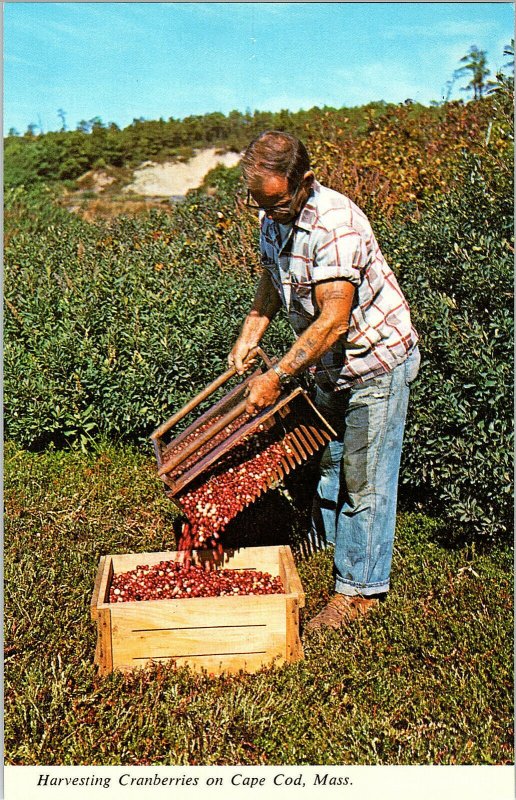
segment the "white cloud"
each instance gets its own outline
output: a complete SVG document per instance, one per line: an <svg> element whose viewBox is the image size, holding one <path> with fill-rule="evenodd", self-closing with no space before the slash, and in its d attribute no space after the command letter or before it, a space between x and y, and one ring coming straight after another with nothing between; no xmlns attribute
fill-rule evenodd
<svg viewBox="0 0 516 800"><path fill-rule="evenodd" d="M23 66L32 68L37 69L41 67L41 64L39 64L19 56L6 53L4 56L4 64L11 64L15 66Z"/></svg>
<svg viewBox="0 0 516 800"><path fill-rule="evenodd" d="M442 21L431 25L399 25L385 28L382 33L383 38L393 40L402 38L404 39L408 36L417 37L421 39L437 39L441 40L447 38L465 37L469 40L476 37L481 38L489 35L499 26L494 22L476 22L454 21L446 22Z"/></svg>
<svg viewBox="0 0 516 800"><path fill-rule="evenodd" d="M338 105L361 105L372 100L383 100L387 102L401 102L409 98L421 102L428 102L429 87L419 82L414 74L398 63L383 61L377 62L354 69L352 73L345 70L338 71L337 77L340 87Z"/></svg>

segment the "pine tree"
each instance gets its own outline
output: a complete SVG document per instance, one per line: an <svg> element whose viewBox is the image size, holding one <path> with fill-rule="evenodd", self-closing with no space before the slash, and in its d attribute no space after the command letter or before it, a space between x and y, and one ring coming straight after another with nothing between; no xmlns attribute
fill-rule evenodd
<svg viewBox="0 0 516 800"><path fill-rule="evenodd" d="M487 88L487 76L491 73L487 66L487 56L486 51L480 49L475 45L470 47L469 53L459 60L465 65L454 72L454 78L461 78L469 75L472 77L466 87L462 87L462 91L468 92L473 90L473 100L481 99L486 92Z"/></svg>

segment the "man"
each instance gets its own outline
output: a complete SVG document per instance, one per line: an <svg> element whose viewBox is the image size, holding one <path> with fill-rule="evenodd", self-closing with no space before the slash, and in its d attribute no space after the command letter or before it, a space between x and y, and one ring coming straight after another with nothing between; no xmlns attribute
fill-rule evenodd
<svg viewBox="0 0 516 800"><path fill-rule="evenodd" d="M251 381L247 409L252 414L277 401L283 383L307 369L312 372L316 387L315 403L339 435L329 444L321 460L319 482L313 504L313 533L334 546L335 594L325 608L304 627L308 630L338 626L374 609L389 589L396 511L398 475L409 388L419 368L418 337L411 324L409 309L394 275L384 260L366 216L350 199L317 183L305 148L300 140L284 132L266 131L249 144L241 162L248 189L247 204L262 211L260 245L263 269L252 308L228 359L239 372L283 304L298 339L275 367Z"/></svg>

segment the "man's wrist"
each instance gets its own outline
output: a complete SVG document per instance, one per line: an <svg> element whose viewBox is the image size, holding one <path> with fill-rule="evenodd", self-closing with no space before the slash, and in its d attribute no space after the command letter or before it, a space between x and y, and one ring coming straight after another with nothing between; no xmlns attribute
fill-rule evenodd
<svg viewBox="0 0 516 800"><path fill-rule="evenodd" d="M291 374L287 373L276 363L271 368L278 378L281 387L289 381L291 380L293 376Z"/></svg>

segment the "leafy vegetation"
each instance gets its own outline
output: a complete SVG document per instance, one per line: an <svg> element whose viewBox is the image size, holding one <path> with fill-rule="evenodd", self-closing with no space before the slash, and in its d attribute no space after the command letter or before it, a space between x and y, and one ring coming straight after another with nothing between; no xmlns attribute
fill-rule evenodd
<svg viewBox="0 0 516 800"><path fill-rule="evenodd" d="M480 160L467 158L462 169L462 189L453 191L421 217L419 224L409 224L397 231L384 232L386 250L398 268L412 311L415 324L422 337L423 360L420 378L414 387L404 455L403 479L423 500L425 508L444 509L451 523L466 523L471 530L491 535L508 534L512 528L512 363L513 318L509 305L512 295L513 248L511 199L512 195L512 175L498 170L496 176L497 187L490 186L484 164Z"/></svg>
<svg viewBox="0 0 516 800"><path fill-rule="evenodd" d="M292 130L302 134L306 121L319 118L320 109L293 113L285 110L278 113L256 111L252 114L233 111L226 115L218 113L190 116L182 120L151 120L135 119L132 124L121 130L115 123L105 124L98 117L81 123L76 131L64 130L37 135L31 128L22 136L11 134L5 138L5 185L18 186L36 180L50 182L76 179L90 169L105 167L135 166L148 159L159 161L187 158L192 155L194 148L217 147L238 152L257 134L268 127ZM359 110L351 110L347 123L353 126L353 121L360 123L362 116ZM332 110L338 116L340 112Z"/></svg>
<svg viewBox="0 0 516 800"><path fill-rule="evenodd" d="M173 765L202 764L512 764L512 621L511 553L506 549L465 546L449 549L442 525L420 514L404 514L399 517L392 594L375 615L338 632L304 637L305 660L291 665L263 669L255 675L195 675L187 669L160 666L125 677L119 673L100 679L94 669L95 628L89 619L89 607L99 556L106 553L156 551L174 547L172 506L159 487L152 462L138 450L101 443L95 452L64 451L33 454L8 445L5 455L5 495L8 518L5 557L5 740L6 764ZM298 566L308 599L303 619L318 611L332 592L331 556L324 552L302 558L290 513L291 529L283 526L278 512L281 497L271 492L261 500L261 527L278 543L290 543L297 551ZM234 534L253 543L242 521Z"/></svg>
<svg viewBox="0 0 516 800"><path fill-rule="evenodd" d="M139 223L122 218L108 228L96 225L90 228L74 219L69 226L49 225L36 236L24 233L13 238L10 247L13 263L5 298L12 330L6 361L6 391L9 398L9 435L26 446L43 447L51 441L58 443L103 433L115 437L145 437L172 406L182 405L199 384L210 382L215 372L222 370L224 344L227 340L227 299L233 297L235 315L244 313L247 284L227 272L220 277L213 260L203 261L203 249L197 248L177 221L153 216ZM206 210L215 226L215 210Z"/></svg>

